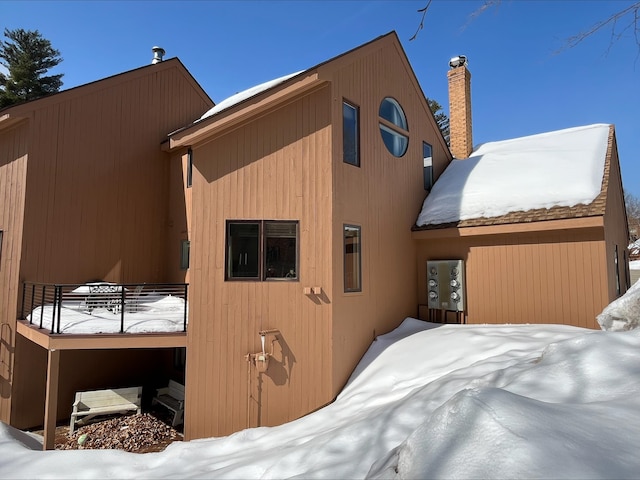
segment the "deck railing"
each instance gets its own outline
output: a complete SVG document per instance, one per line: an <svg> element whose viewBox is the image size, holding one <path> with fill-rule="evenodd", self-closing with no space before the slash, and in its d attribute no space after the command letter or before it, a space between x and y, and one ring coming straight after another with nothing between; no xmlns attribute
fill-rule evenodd
<svg viewBox="0 0 640 480"><path fill-rule="evenodd" d="M161 283L119 284L103 282L95 282L83 284L60 284L29 282L24 282L23 287L20 318L42 329L48 329L53 334L65 333L61 331L61 320L65 311L70 310L96 316L103 312L109 312L114 315L119 315L120 321L119 333L125 333L126 319L131 318L130 314L145 310L145 300L172 297L183 300L180 314L182 323L182 332L186 331L188 310L188 283Z"/></svg>

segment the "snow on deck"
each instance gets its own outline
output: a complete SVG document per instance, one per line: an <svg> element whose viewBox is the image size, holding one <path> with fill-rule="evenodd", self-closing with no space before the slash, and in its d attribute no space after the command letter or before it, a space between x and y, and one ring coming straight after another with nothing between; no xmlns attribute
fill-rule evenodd
<svg viewBox="0 0 640 480"><path fill-rule="evenodd" d="M185 300L181 298L169 295L148 295L137 305L135 310L131 311L126 310L124 314L124 333L168 333L184 331ZM121 314L113 312L104 308L96 308L90 313L83 308L81 302L63 301L60 311L60 334L98 334L119 333L121 326ZM54 305L46 305L43 307L36 307L31 314L27 316L27 322L33 317L33 325L40 326L41 311L43 318L42 326L50 331L54 314Z"/></svg>

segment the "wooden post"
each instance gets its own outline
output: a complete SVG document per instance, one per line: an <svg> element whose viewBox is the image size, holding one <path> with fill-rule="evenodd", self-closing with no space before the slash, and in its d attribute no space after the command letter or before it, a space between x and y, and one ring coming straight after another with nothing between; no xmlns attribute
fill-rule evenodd
<svg viewBox="0 0 640 480"><path fill-rule="evenodd" d="M44 421L44 435L43 450L53 450L55 447L55 435L57 419L58 382L59 376L60 350L48 350L47 382L46 387L45 412Z"/></svg>

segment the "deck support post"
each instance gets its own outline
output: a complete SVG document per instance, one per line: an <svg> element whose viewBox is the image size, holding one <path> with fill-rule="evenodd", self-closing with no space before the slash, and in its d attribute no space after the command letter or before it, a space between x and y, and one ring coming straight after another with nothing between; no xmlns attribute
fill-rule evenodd
<svg viewBox="0 0 640 480"><path fill-rule="evenodd" d="M48 353L46 389L44 427L44 435L43 450L53 450L55 447L55 437L57 418L58 388L60 356L60 350L50 349Z"/></svg>

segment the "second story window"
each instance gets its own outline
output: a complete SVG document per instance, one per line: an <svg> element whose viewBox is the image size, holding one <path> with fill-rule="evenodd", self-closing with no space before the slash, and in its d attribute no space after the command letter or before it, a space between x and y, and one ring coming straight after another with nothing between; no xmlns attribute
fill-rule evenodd
<svg viewBox="0 0 640 480"><path fill-rule="evenodd" d="M429 143L423 142L423 166L424 188L426 191L430 191L433 185L433 170L432 147Z"/></svg>
<svg viewBox="0 0 640 480"><path fill-rule="evenodd" d="M401 157L406 153L408 145L408 127L406 117L402 108L396 100L387 96L382 101L379 108L379 124L381 136L384 143L389 152L396 157Z"/></svg>
<svg viewBox="0 0 640 480"><path fill-rule="evenodd" d="M345 101L343 103L343 162L360 167L359 148L359 108Z"/></svg>

